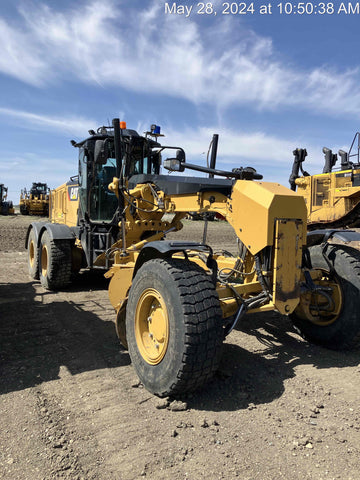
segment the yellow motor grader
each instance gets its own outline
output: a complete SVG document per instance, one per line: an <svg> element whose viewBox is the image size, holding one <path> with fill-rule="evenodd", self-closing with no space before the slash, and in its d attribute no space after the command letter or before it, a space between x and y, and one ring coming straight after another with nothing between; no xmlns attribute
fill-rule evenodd
<svg viewBox="0 0 360 480"><path fill-rule="evenodd" d="M89 138L72 144L79 149L78 175L51 192L49 222L34 222L29 227L26 242L30 275L48 289L59 289L69 284L72 274L82 268L102 269L109 280L110 300L116 312L116 330L122 344L128 349L134 367L141 381L149 391L159 396L178 395L197 388L209 380L217 369L223 340L247 314L274 310L291 318L299 331L307 338L330 348L345 349L357 346L360 340L360 320L358 313L360 256L356 250L328 244L327 233L307 234L306 209L303 197L279 184L265 182L253 168L240 166L230 171L216 169L217 138L214 134L209 168L188 163L183 148L159 144L160 128L154 124L143 137L114 118L111 125L89 131ZM182 220L190 212L219 214L231 224L237 236L237 254L233 256L225 251L215 253L204 237L202 242L166 240L166 234L182 229ZM172 172L199 171L207 176L163 175L160 167ZM164 152L172 156L162 161Z"/></svg>
<svg viewBox="0 0 360 480"><path fill-rule="evenodd" d="M27 215L48 216L49 212L49 189L46 183L34 182L29 192L25 187L21 192L20 199L20 213L23 215Z"/></svg>
<svg viewBox="0 0 360 480"><path fill-rule="evenodd" d="M7 197L8 188L3 185L5 184L0 184L0 214L3 215L13 215L15 211L13 205L14 204L10 201L6 201Z"/></svg>

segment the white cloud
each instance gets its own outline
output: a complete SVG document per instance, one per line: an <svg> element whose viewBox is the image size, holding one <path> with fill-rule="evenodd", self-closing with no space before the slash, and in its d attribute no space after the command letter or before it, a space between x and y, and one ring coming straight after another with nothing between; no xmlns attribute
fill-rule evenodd
<svg viewBox="0 0 360 480"><path fill-rule="evenodd" d="M216 126L192 128L188 127L180 131L164 124L163 129L166 134L166 143L175 145L184 146L188 155L194 159L203 158L208 149L209 142L212 138L213 133L219 133L219 156L223 162L236 163L242 158L249 160L253 159L269 161L283 162L295 147L301 146L298 139L284 139L261 132L241 132ZM0 117L5 116L8 122L12 119L17 121L21 120L21 127L51 132L56 131L62 134L69 134L83 138L87 137L89 128L95 129L102 123L85 117L44 115L31 112L0 107ZM147 130L145 122L139 121L137 127L139 134Z"/></svg>
<svg viewBox="0 0 360 480"><path fill-rule="evenodd" d="M320 146L312 144L303 145L300 138L281 138L261 132L239 132L229 129L222 129L215 126L195 129L186 129L180 133L164 126L166 132L167 144L184 147L188 162L206 166L206 158L209 144L212 138L213 133L219 133L217 164L217 169L230 170L236 167L252 166L260 173L264 175L264 180L279 182L287 186L292 167L293 157L292 151L296 148L306 148L309 154L303 167L311 173L321 173L324 162Z"/></svg>
<svg viewBox="0 0 360 480"><path fill-rule="evenodd" d="M250 131L244 132L212 126L195 128L185 128L180 132L169 125L164 125L163 130L167 135L164 144L182 147L186 152L188 162L206 166L206 156L213 133L219 133L217 169L230 170L235 167L241 167L251 166L264 176L264 181L275 181L287 186L293 160L292 151L297 147L306 147L309 154L304 167L312 173L320 173L323 165L323 159L320 146L307 144L303 145L300 138L280 138L260 131L256 132ZM60 159L50 156L32 152L14 155L9 152L5 154L7 161L0 163L0 177L6 178L10 199L17 203L21 188L29 187L29 181L45 181L53 188L65 182L70 176L76 174L77 162L77 151L73 150L69 155ZM0 109L0 115L7 115L21 120L21 125L51 131L56 130L66 134L76 130L81 139L85 137L90 124L96 129L97 123L81 118L66 118L56 119L50 116L43 116L31 113L5 109ZM143 133L145 123L138 123L138 133ZM202 175L187 170L185 175ZM165 151L163 157L171 156L171 151ZM34 165L36 165L36 178L34 178Z"/></svg>
<svg viewBox="0 0 360 480"><path fill-rule="evenodd" d="M289 155L296 145L296 141L290 139L286 140L260 132L244 132L240 133L229 129L220 129L216 126L212 127L201 127L197 129L187 129L179 134L177 131L165 128L167 135L167 141L178 144L186 147L187 155L193 157L206 157L208 146L214 133L219 133L218 157L224 162L233 163L240 163L242 158L247 161L253 159L268 161L284 162L284 157L289 157Z"/></svg>
<svg viewBox="0 0 360 480"><path fill-rule="evenodd" d="M260 109L273 109L281 107L296 107L329 114L360 116L360 96L358 92L359 70L340 72L333 68L323 66L313 70L301 70L281 60L279 52L275 52L271 39L257 34L246 27L246 23L227 18L219 19L215 23L200 27L194 16L187 19L164 14L164 3L153 1L137 10L129 3L104 0L99 8L98 2L84 3L65 11L56 10L45 5L33 4L30 9L28 3L19 9L21 16L10 24L0 18L0 38L3 48L0 64L0 71L26 82L39 86L76 77L84 82L100 84L106 86L121 86L137 92L167 95L183 98L195 103L209 103L223 109L231 105L248 105Z"/></svg>
<svg viewBox="0 0 360 480"><path fill-rule="evenodd" d="M0 58L0 72L4 73L27 83L35 85L44 84L46 79L46 73L49 67L48 62L42 56L41 48L39 48L38 42L31 39L28 32L24 33L21 28L14 28L7 24L4 20L0 18L0 43L2 47Z"/></svg>
<svg viewBox="0 0 360 480"><path fill-rule="evenodd" d="M70 117L60 117L48 115L42 115L30 112L0 107L0 116L4 116L8 119L20 119L22 127L30 128L36 130L56 131L62 133L70 134L74 136L84 137L90 128L95 128L99 123L93 120L82 117L68 116Z"/></svg>

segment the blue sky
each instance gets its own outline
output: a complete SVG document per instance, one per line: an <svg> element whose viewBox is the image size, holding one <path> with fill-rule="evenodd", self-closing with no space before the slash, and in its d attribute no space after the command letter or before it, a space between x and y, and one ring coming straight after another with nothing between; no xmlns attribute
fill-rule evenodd
<svg viewBox="0 0 360 480"><path fill-rule="evenodd" d="M347 149L359 127L360 108L359 27L360 15L336 13L343 2L333 2L334 14L280 15L277 1L272 2L272 14L260 15L259 6L270 2L254 2L254 15L222 15L224 1L212 1L216 15L199 15L199 2L187 0L176 5L194 6L191 15L166 14L164 0L43 1L2 0L0 7L0 38L2 49L0 60L0 136L1 142L0 181L9 187L9 198L18 204L21 187L30 187L33 181L45 181L54 189L77 171L77 150L70 145L70 139L85 139L88 131L119 117L141 134L153 123L161 125L167 144L183 146L191 163L205 164L208 145L213 133L219 133L218 168L230 169L239 166L253 166L269 181L278 181L287 186L292 162L292 149L305 146L309 153L306 170L318 174L323 166L322 146Z"/></svg>

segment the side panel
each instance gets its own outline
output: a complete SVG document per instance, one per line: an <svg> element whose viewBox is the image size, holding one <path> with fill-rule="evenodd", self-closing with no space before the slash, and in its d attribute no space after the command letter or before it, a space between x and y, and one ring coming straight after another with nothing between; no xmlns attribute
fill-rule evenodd
<svg viewBox="0 0 360 480"><path fill-rule="evenodd" d="M49 215L51 223L56 223L65 224L69 226L77 226L78 208L79 203L78 194L79 187L77 183L71 183L69 182L51 191L50 200L50 211Z"/></svg>
<svg viewBox="0 0 360 480"><path fill-rule="evenodd" d="M227 219L232 225L237 235L253 255L257 253L265 247L273 245L274 241L274 235L275 221L278 219L284 219L299 220L302 224L303 233L302 238L306 239L306 209L304 198L300 195L276 183L238 180L234 185L231 197L231 210L227 215Z"/></svg>
<svg viewBox="0 0 360 480"><path fill-rule="evenodd" d="M289 314L295 309L299 302L300 296L300 289L301 271L303 244L303 230L301 221L281 219L276 221L275 230L275 244L274 267L273 298L273 302L277 310L282 314Z"/></svg>

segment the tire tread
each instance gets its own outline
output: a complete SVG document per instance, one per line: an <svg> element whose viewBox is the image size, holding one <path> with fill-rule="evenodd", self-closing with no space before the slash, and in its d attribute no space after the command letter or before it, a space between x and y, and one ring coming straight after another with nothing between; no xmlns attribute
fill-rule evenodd
<svg viewBox="0 0 360 480"><path fill-rule="evenodd" d="M41 273L41 264L40 267L40 279L43 287L50 290L56 290L67 286L71 280L71 246L68 240L51 240L49 236L46 232L43 234L47 236L49 254L48 263L49 261L48 270L48 275L44 278Z"/></svg>
<svg viewBox="0 0 360 480"><path fill-rule="evenodd" d="M179 366L165 388L159 392L155 387L153 393L161 397L172 396L177 396L199 388L211 379L218 367L221 349L224 337L220 304L212 279L200 266L191 261L169 258L171 259L156 259L150 260L152 270L156 271L165 269L172 280L172 285L176 288L180 301L184 335L182 350L179 354L180 361ZM138 272L136 276L141 276L143 267L148 268L145 263Z"/></svg>

